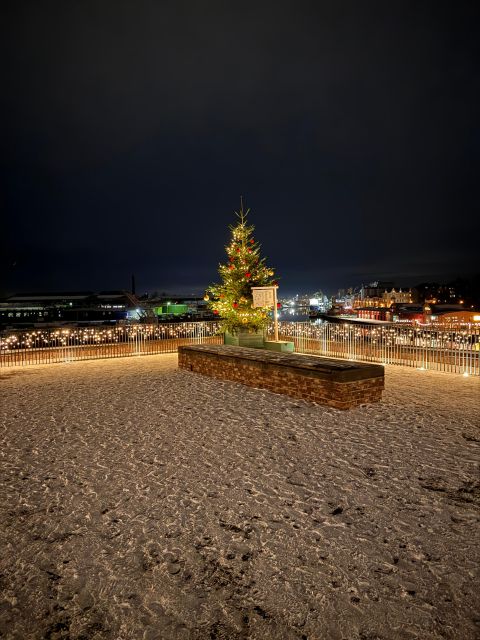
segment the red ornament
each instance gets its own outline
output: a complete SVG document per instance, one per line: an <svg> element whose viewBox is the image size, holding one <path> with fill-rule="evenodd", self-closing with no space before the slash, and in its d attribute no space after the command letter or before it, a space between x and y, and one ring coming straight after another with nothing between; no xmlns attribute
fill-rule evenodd
<svg viewBox="0 0 480 640"><path fill-rule="evenodd" d="M250 239L250 243L253 244L254 242L254 240L252 239Z"/></svg>
<svg viewBox="0 0 480 640"><path fill-rule="evenodd" d="M240 248L237 248L237 253L241 252L240 251Z"/></svg>
<svg viewBox="0 0 480 640"><path fill-rule="evenodd" d="M234 261L234 257L233 256L229 258L230 262L233 262Z"/></svg>
<svg viewBox="0 0 480 640"><path fill-rule="evenodd" d="M219 311L218 313L218 310L214 309L213 311L214 315L218 315Z"/></svg>
<svg viewBox="0 0 480 640"><path fill-rule="evenodd" d="M233 270L234 269L234 265L232 264L229 266L230 270Z"/></svg>
<svg viewBox="0 0 480 640"><path fill-rule="evenodd" d="M233 308L237 308L238 307L238 303L235 302L232 304Z"/></svg>
<svg viewBox="0 0 480 640"><path fill-rule="evenodd" d="M277 303L277 309L280 309L282 307L281 303Z"/></svg>
<svg viewBox="0 0 480 640"><path fill-rule="evenodd" d="M247 272L245 275L246 278L250 278L251 277L251 273Z"/></svg>
<svg viewBox="0 0 480 640"><path fill-rule="evenodd" d="M248 253L252 253L252 250L251 249L247 249Z"/></svg>

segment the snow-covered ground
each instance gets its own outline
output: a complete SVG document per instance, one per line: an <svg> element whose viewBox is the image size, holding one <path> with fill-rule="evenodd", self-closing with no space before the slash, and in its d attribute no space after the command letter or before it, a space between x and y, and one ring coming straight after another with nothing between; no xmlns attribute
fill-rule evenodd
<svg viewBox="0 0 480 640"><path fill-rule="evenodd" d="M386 368L386 389L382 403L342 412L228 382L222 382L179 370L174 354L0 370L0 454L2 479L0 497L0 637L16 639L149 639L299 640L472 639L480 637L479 541L480 379L391 367Z"/></svg>

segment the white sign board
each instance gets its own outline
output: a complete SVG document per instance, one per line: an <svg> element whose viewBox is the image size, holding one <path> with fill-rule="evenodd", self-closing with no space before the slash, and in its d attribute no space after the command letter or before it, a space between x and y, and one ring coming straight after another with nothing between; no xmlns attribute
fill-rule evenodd
<svg viewBox="0 0 480 640"><path fill-rule="evenodd" d="M275 302L275 287L252 287L253 305L255 307L270 307L274 306Z"/></svg>

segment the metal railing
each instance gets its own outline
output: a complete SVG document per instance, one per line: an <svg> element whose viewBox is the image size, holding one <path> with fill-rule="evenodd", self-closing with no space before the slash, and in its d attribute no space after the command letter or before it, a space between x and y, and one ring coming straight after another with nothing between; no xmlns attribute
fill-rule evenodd
<svg viewBox="0 0 480 640"><path fill-rule="evenodd" d="M141 324L106 327L68 327L32 330L14 330L6 332L0 337L0 367L19 366L73 361L78 360L97 359L176 352L179 345L202 343L218 344L224 340L218 335L218 322L206 322L174 323L149 325Z"/></svg>
<svg viewBox="0 0 480 640"><path fill-rule="evenodd" d="M431 369L467 375L480 376L480 326L431 327L354 325L345 323L280 322L279 327L279 340L294 341L296 352L319 355L350 360L402 365L423 369ZM273 335L273 329L269 328L269 335Z"/></svg>
<svg viewBox="0 0 480 640"><path fill-rule="evenodd" d="M325 323L319 324L308 322L279 322L279 340L294 341L296 352L351 360L403 365L424 369L432 369L468 375L480 376L480 327L474 326L445 328L433 328L402 326L377 326ZM221 344L224 338L218 334L218 323L214 321L207 322L169 323L154 325L141 324L109 327L68 327L32 330L14 330L3 333L0 337L0 367L19 366L39 364L176 352L179 345L204 343ZM274 328L270 326L267 332L272 339Z"/></svg>

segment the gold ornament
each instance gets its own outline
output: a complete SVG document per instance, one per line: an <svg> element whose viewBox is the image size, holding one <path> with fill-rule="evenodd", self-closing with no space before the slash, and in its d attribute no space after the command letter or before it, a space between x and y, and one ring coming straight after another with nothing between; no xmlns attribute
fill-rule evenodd
<svg viewBox="0 0 480 640"><path fill-rule="evenodd" d="M204 300L207 301L210 299L208 295L207 294L204 296Z"/></svg>

